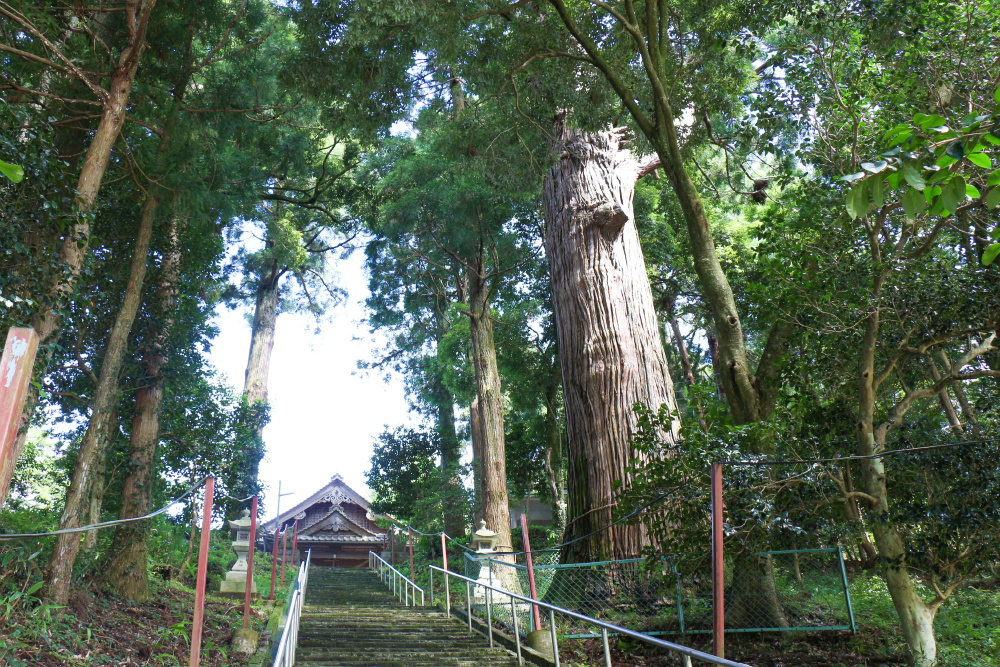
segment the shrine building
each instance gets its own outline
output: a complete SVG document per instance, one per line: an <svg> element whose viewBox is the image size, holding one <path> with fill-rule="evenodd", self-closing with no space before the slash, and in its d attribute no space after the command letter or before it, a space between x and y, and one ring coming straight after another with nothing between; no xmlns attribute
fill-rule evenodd
<svg viewBox="0 0 1000 667"><path fill-rule="evenodd" d="M387 531L375 525L376 516L369 511L369 501L346 484L341 475L335 474L327 484L304 501L284 512L278 517L262 524L261 531L266 551L270 554L277 525L279 532L287 528L287 546L290 562L296 563L305 558L306 551L311 550L311 564L319 566L352 567L367 567L369 550L381 554L384 550L387 538ZM293 530L298 521L297 540L298 554L291 554ZM279 536L278 551L280 560L282 545Z"/></svg>

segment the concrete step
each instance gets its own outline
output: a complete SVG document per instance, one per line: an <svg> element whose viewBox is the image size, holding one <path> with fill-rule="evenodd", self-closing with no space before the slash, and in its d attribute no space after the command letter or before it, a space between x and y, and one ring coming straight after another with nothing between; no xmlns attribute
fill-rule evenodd
<svg viewBox="0 0 1000 667"><path fill-rule="evenodd" d="M310 570L307 594L300 624L296 660L311 667L511 667L518 663L510 653L500 648L490 649L485 638L469 632L465 625L434 608L406 606L372 573L366 570L314 567Z"/></svg>

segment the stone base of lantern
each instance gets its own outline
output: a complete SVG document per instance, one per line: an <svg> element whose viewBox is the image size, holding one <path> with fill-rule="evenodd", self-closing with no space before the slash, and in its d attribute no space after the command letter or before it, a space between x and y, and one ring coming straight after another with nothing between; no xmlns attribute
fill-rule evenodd
<svg viewBox="0 0 1000 667"><path fill-rule="evenodd" d="M216 594L222 597L235 598L242 598L245 596L246 582L246 571L238 572L231 571L226 573L226 578L221 582L220 591ZM254 600L259 597L256 585L256 581L251 581L251 595Z"/></svg>

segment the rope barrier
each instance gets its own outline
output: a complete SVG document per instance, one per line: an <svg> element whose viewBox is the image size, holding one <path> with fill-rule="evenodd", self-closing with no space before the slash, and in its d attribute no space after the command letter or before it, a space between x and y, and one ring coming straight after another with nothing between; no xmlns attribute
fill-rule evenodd
<svg viewBox="0 0 1000 667"><path fill-rule="evenodd" d="M748 466L765 465L785 465L810 464L857 460L867 460L879 458L885 458L897 454L973 445L998 442L994 439L981 439L983 440L966 441L892 450L870 455L857 455L818 459L776 460L746 461L736 461L726 460L719 462L725 465L744 465Z"/></svg>
<svg viewBox="0 0 1000 667"><path fill-rule="evenodd" d="M204 485L209 476L207 476L179 496L160 509L143 516L97 523L74 528L66 528L48 532L16 534L0 534L0 541L7 541L19 539L26 539L56 535L82 532L149 519L160 515Z"/></svg>

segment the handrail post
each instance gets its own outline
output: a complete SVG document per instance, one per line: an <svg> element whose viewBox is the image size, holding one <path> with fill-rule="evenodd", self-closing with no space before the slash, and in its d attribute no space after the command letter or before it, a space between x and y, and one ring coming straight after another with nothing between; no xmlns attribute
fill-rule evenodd
<svg viewBox="0 0 1000 667"><path fill-rule="evenodd" d="M469 632L472 633L472 623L471 604L470 583L466 580L467 602L467 612Z"/></svg>
<svg viewBox="0 0 1000 667"><path fill-rule="evenodd" d="M429 569L429 579L430 577L429 589L431 601L432 607L434 603L434 598L433 575L433 569Z"/></svg>
<svg viewBox="0 0 1000 667"><path fill-rule="evenodd" d="M519 666L524 664L522 655L520 637L518 618L516 613L515 598L511 595L511 605L513 628L513 632L515 639L518 663Z"/></svg>
<svg viewBox="0 0 1000 667"><path fill-rule="evenodd" d="M612 667L611 657L610 652L607 629L602 627L601 629L602 633L602 641L604 653L605 663L605 667Z"/></svg>
<svg viewBox="0 0 1000 667"><path fill-rule="evenodd" d="M556 624L555 621L555 611L550 608L549 613L550 629L553 649L554 667L560 667L559 649L558 645Z"/></svg>
<svg viewBox="0 0 1000 667"><path fill-rule="evenodd" d="M445 591L446 611L448 616L451 617L450 606L450 600L449 577L449 572L446 568L444 572L445 580Z"/></svg>
<svg viewBox="0 0 1000 667"><path fill-rule="evenodd" d="M715 655L721 658L725 658L724 643L724 604L723 518L722 479L722 463L712 463L711 468L711 505L712 527L712 564L713 596L713 647Z"/></svg>
<svg viewBox="0 0 1000 667"><path fill-rule="evenodd" d="M487 621L489 640L490 648L494 647L493 631L492 624L492 588L487 591Z"/></svg>

